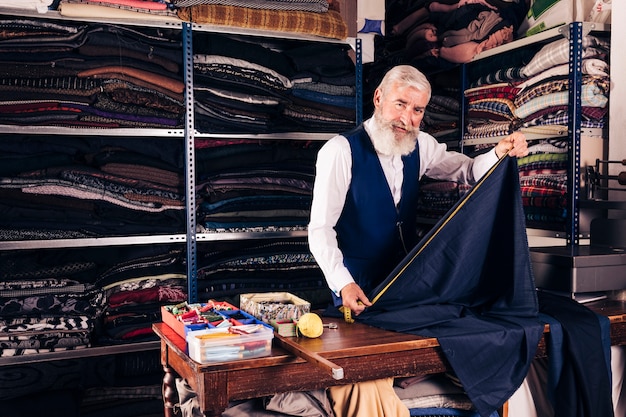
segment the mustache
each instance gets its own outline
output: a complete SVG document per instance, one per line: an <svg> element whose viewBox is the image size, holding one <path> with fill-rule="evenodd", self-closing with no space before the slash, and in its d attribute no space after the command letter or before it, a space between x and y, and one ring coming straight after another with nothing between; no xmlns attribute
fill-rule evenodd
<svg viewBox="0 0 626 417"><path fill-rule="evenodd" d="M416 135L419 130L403 123L399 122L395 121L397 122L387 122L387 127L391 130L398 128L404 130L407 135L411 136Z"/></svg>

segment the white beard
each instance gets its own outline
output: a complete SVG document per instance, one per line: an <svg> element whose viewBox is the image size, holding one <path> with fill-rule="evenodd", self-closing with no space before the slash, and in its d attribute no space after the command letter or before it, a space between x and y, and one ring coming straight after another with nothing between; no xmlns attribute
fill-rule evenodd
<svg viewBox="0 0 626 417"><path fill-rule="evenodd" d="M418 129L410 131L403 135L398 137L393 130L393 123L385 120L381 118L378 112L375 112L373 116L373 122L371 125L371 139L375 149L379 153L383 155L394 156L404 156L409 154L415 150L417 141Z"/></svg>

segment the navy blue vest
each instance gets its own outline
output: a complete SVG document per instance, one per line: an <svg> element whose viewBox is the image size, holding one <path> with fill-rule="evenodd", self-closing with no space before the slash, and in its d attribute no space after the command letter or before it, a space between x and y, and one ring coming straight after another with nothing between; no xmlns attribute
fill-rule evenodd
<svg viewBox="0 0 626 417"><path fill-rule="evenodd" d="M371 140L362 125L345 135L350 145L352 154L352 178L345 205L335 228L339 246L344 256L344 263L357 283L366 294L385 278L416 243L416 211L419 183L419 152L418 148L408 156L402 158L404 163L403 174L402 197L398 207L394 205L393 197Z"/></svg>

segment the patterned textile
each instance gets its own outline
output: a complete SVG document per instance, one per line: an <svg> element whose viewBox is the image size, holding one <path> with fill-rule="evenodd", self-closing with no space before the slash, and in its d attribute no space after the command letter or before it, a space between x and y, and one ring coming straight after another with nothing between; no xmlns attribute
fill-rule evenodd
<svg viewBox="0 0 626 417"><path fill-rule="evenodd" d="M567 77L569 73L569 64L563 64L548 69L533 77L524 80L524 81L517 84L518 88L524 89L535 85L545 81L548 81L555 77ZM581 63L581 73L584 75L592 75L602 77L609 77L609 67L608 62L597 59L584 59Z"/></svg>
<svg viewBox="0 0 626 417"><path fill-rule="evenodd" d="M523 119L532 114L544 108L561 105L567 105L569 102L569 92L558 92L534 98L516 109L515 112L516 117ZM583 85L581 92L581 100L583 106L596 107L605 107L608 103L608 97L605 93L605 90L601 89L594 85Z"/></svg>
<svg viewBox="0 0 626 417"><path fill-rule="evenodd" d="M182 126L184 110L184 86L180 72L182 56L181 49L182 43L173 32L145 28L140 31L124 27L103 24L93 25L68 24L64 25L25 19L10 21L0 19L0 29L4 35L0 43L0 64L0 123L13 125L116 128L127 127L173 128ZM14 99L18 91L20 100Z"/></svg>
<svg viewBox="0 0 626 417"><path fill-rule="evenodd" d="M201 5L205 4L210 5L216 5L233 6L260 9L265 9L287 11L301 11L322 13L327 12L329 8L329 4L328 0L173 0L173 4L178 7L185 7Z"/></svg>
<svg viewBox="0 0 626 417"><path fill-rule="evenodd" d="M95 285L103 294L103 312L100 318L101 324L93 335L94 343L101 345L112 345L157 339L150 327L153 323L160 320L160 306L165 305L176 304L187 299L186 289L187 285L184 263L184 254L181 250L164 247L146 247L122 254L114 258L95 280Z"/></svg>
<svg viewBox="0 0 626 417"><path fill-rule="evenodd" d="M497 121L493 120L488 123L477 122L470 122L466 127L467 137L476 138L484 138L495 137L508 134L512 131L514 126L513 122L507 121Z"/></svg>
<svg viewBox="0 0 626 417"><path fill-rule="evenodd" d="M95 317L100 311L101 294L89 284L78 281L82 274L94 271L93 264L76 262L54 265L40 265L32 260L25 266L20 255L7 255L2 258L2 289L0 293L0 356L14 356L88 347L91 343L91 334L95 325Z"/></svg>
<svg viewBox="0 0 626 417"><path fill-rule="evenodd" d="M538 51L530 62L522 68L521 71L525 79L531 77L549 68L569 62L570 47L569 46L570 41L565 37L548 44ZM581 46L583 49L583 58L587 58L591 56L596 56L607 55L609 48L609 43L592 35L587 35L582 38Z"/></svg>
<svg viewBox="0 0 626 417"><path fill-rule="evenodd" d="M500 98L514 101L518 95L520 88L511 85L507 83L501 83L497 84L486 85L467 89L464 92L465 97L470 101L478 100L482 98Z"/></svg>
<svg viewBox="0 0 626 417"><path fill-rule="evenodd" d="M492 73L486 74L481 76L470 84L473 87L498 83L507 82L513 82L518 81L524 78L522 72L522 67L511 67L507 68L499 69Z"/></svg>
<svg viewBox="0 0 626 417"><path fill-rule="evenodd" d="M468 110L468 115L471 117L475 117L487 113L492 117L489 119L498 120L512 120L514 117L515 107L512 101L504 98L489 98L491 99L478 100L474 100L469 103Z"/></svg>
<svg viewBox="0 0 626 417"><path fill-rule="evenodd" d="M255 29L290 32L312 35L337 39L345 39L347 35L347 26L338 12L331 10L325 13L317 13L294 11L280 11L218 5L201 5L179 8L178 13L179 18L185 21L201 24L210 24Z"/></svg>
<svg viewBox="0 0 626 417"><path fill-rule="evenodd" d="M419 193L417 211L418 217L430 219L439 219L448 212L451 207L471 189L471 185L462 184L446 181L437 181L424 178L420 186Z"/></svg>
<svg viewBox="0 0 626 417"><path fill-rule="evenodd" d="M198 291L201 299L235 299L240 293L282 291L289 292L309 301L314 307L326 307L330 299L328 288L319 267L310 252L306 240L298 239L289 239L284 241L254 242L240 243L234 246L227 242L220 243L218 248L214 248L209 252L201 252L198 257Z"/></svg>
<svg viewBox="0 0 626 417"><path fill-rule="evenodd" d="M548 79L541 83L528 87L518 93L514 100L515 106L520 106L535 98L543 95L557 92L566 91L569 89L569 80L567 76L557 77L552 79ZM585 75L582 80L582 84L595 84L608 93L608 77L602 77Z"/></svg>

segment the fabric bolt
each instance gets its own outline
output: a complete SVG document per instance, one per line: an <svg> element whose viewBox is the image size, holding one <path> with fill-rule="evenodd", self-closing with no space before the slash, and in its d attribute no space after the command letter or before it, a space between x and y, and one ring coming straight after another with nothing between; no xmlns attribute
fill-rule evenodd
<svg viewBox="0 0 626 417"><path fill-rule="evenodd" d="M307 131L320 131L331 132L344 131L354 126L355 122L353 118L347 117L342 118L335 113L309 107L301 106L294 104L286 106L283 113L286 118Z"/></svg>
<svg viewBox="0 0 626 417"><path fill-rule="evenodd" d="M569 90L569 80L567 76L557 77L551 79L547 79L542 82L524 89L516 96L514 101L516 106L520 106L536 97L551 93ZM586 85L593 84L597 85L599 89L603 89L604 91L608 91L608 80L606 77L602 77L585 75L582 79L582 84Z"/></svg>
<svg viewBox="0 0 626 417"><path fill-rule="evenodd" d="M269 94L277 97L282 98L291 86L282 82L271 74L261 69L253 69L240 66L236 60L232 62L197 64L193 63L195 72L194 77L199 86L218 87L223 88L227 86L235 91L242 92L248 91L254 94Z"/></svg>
<svg viewBox="0 0 626 417"><path fill-rule="evenodd" d="M294 67L285 53L277 50L279 47L273 49L272 44L265 44L253 43L237 38L219 34L210 34L212 35L202 37L200 41L194 43L194 54L201 56L218 56L238 59L261 67L269 69L288 78L292 77L294 73Z"/></svg>
<svg viewBox="0 0 626 417"><path fill-rule="evenodd" d="M59 24L52 22L41 22L36 20L26 19L9 19L7 20L0 20L0 26L7 34L0 43L0 52L26 52L31 53L35 52L68 51L78 46L84 39L86 25Z"/></svg>
<svg viewBox="0 0 626 417"><path fill-rule="evenodd" d="M159 22L164 22L169 21L175 24L181 21L173 11L166 10L160 11L141 9L129 6L121 6L117 7L111 4L105 3L93 3L89 1L83 1L61 0L57 9L60 15L70 18L86 18L101 19L105 18L112 19L130 19L153 20Z"/></svg>
<svg viewBox="0 0 626 417"><path fill-rule="evenodd" d="M469 139L494 137L502 135L507 135L512 129L512 122L508 121L502 121L488 120L488 123L480 123L472 122L466 126L466 134L465 138Z"/></svg>
<svg viewBox="0 0 626 417"><path fill-rule="evenodd" d="M161 28L144 28L140 30L118 25L95 24L97 25L90 25L86 31L84 42L77 47L82 54L85 50L101 54L106 51L109 56L127 56L153 63L176 63L177 66L182 65L182 41L179 34L174 31L168 31ZM115 51L113 54L108 51Z"/></svg>
<svg viewBox="0 0 626 417"><path fill-rule="evenodd" d="M79 72L76 76L83 78L93 78L95 79L109 77L126 76L133 80L136 85L148 85L157 90L161 89L154 86L161 87L173 92L180 94L184 92L184 83L179 80L161 76L158 74L154 74L147 71L138 70L127 67L114 66L112 67L108 67L92 68L92 69Z"/></svg>
<svg viewBox="0 0 626 417"><path fill-rule="evenodd" d="M552 67L563 64L568 63L570 51L569 44L569 39L563 38L556 41L549 43L536 53L532 60L528 64L523 67L522 72L525 78L531 77ZM597 37L590 35L585 35L581 41L581 45L583 52L583 59L591 55L596 55L594 47L601 48L608 52L609 44Z"/></svg>
<svg viewBox="0 0 626 417"><path fill-rule="evenodd" d="M194 6L179 8L177 12L180 19L189 22L204 24L211 24L236 27L300 33L336 39L345 39L347 35L347 26L338 11L330 10L325 13L317 13L298 11L286 11L248 8L233 6L199 4Z"/></svg>
<svg viewBox="0 0 626 417"><path fill-rule="evenodd" d="M170 8L168 3L163 1L127 0L61 0L57 8L63 15L76 17L81 16L85 17L90 16L98 16L97 13L100 9L104 16L124 18L137 18L158 19L159 16L178 20L175 11Z"/></svg>
<svg viewBox="0 0 626 417"><path fill-rule="evenodd" d="M178 7L186 7L204 4L209 4L231 6L277 10L287 10L302 11L322 13L327 12L329 8L329 4L327 0L240 0L174 0L172 3Z"/></svg>
<svg viewBox="0 0 626 417"><path fill-rule="evenodd" d="M473 86L479 86L505 82L518 81L523 79L522 68L520 67L508 67L499 69L494 72L483 75L471 84Z"/></svg>
<svg viewBox="0 0 626 417"><path fill-rule="evenodd" d="M479 100L474 100L469 103L468 112L471 118L473 112L480 114L482 112L490 112L494 118L498 117L499 115L500 119L510 120L515 116L516 108L513 102L507 99L501 98L489 98L491 99Z"/></svg>
<svg viewBox="0 0 626 417"><path fill-rule="evenodd" d="M312 91L331 95L346 96L352 96L356 95L356 88L351 85L334 85L326 83L310 81L300 81L300 82L292 80L294 90L301 90Z"/></svg>
<svg viewBox="0 0 626 417"><path fill-rule="evenodd" d="M292 84L288 77L275 71L272 69L242 59L215 55L206 55L194 54L194 65L201 66L205 65L210 67L211 66L219 65L237 67L261 74L267 79L267 82L285 89L290 89Z"/></svg>
<svg viewBox="0 0 626 417"><path fill-rule="evenodd" d="M343 96L333 95L301 89L292 89L291 93L296 97L316 102L323 103L335 106L344 107L355 109L356 107L356 100L355 96Z"/></svg>
<svg viewBox="0 0 626 417"><path fill-rule="evenodd" d="M464 90L464 96L471 101L475 99L494 97L515 100L518 96L520 88L507 83L496 83L494 84L484 85L477 87L475 87Z"/></svg>
<svg viewBox="0 0 626 417"><path fill-rule="evenodd" d="M566 105L569 101L569 92L557 92L537 97L516 108L515 112L515 116L522 119L544 108L559 105ZM608 103L608 96L604 94L604 91L599 89L595 86L591 85L583 85L581 91L581 100L583 106L596 107L605 107Z"/></svg>

